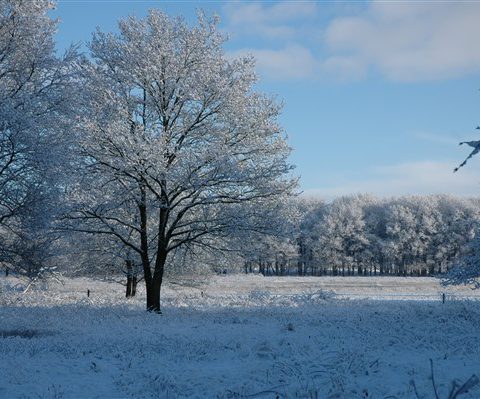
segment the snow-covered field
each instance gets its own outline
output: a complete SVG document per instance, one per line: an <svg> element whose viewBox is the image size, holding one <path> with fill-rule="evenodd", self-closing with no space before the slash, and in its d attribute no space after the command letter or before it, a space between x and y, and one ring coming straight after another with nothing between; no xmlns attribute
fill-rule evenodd
<svg viewBox="0 0 480 399"><path fill-rule="evenodd" d="M141 285L137 298L125 300L122 286L85 279L66 280L64 285L53 283L30 290L25 294L15 278L0 278L0 398L309 398L436 398L431 377L431 359L439 399L447 399L453 383L463 384L473 375L480 376L480 301L457 299L480 294L465 287L443 289L436 280L427 278L264 278L256 276L217 276L206 279L185 279L170 283L163 292L163 315L149 314L144 311L144 293ZM480 398L479 384L458 398ZM447 292L445 304L440 300L442 292ZM86 294L88 288L92 292L89 299Z"/></svg>

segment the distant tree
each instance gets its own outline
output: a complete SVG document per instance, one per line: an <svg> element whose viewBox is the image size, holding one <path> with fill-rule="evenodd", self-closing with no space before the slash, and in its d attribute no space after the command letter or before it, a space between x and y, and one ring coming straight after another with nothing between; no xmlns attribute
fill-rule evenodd
<svg viewBox="0 0 480 399"><path fill-rule="evenodd" d="M326 208L326 204L321 199L300 199L298 205L300 215L299 230L297 238L297 249L298 253L297 260L297 273L299 276L306 275L309 269L312 273L319 274L323 274L326 265L319 264L319 239L318 224L322 218Z"/></svg>
<svg viewBox="0 0 480 399"><path fill-rule="evenodd" d="M441 196L437 198L437 206L440 217L437 233L433 239L429 253L429 263L436 264L439 272L444 272L452 267L452 262L457 260L458 257L463 255L466 248L474 237L480 218L480 209L476 201L445 196Z"/></svg>
<svg viewBox="0 0 480 399"><path fill-rule="evenodd" d="M442 283L444 285L471 285L475 288L480 288L480 235L477 231L476 237L469 243L467 250L467 254L464 255L457 260L447 274L443 276Z"/></svg>
<svg viewBox="0 0 480 399"><path fill-rule="evenodd" d="M318 243L319 247L317 252L321 252L322 261L333 268L333 274L351 275L361 262L361 256L368 246L368 240L366 234L364 217L363 212L363 200L362 196L355 196L351 197L341 197L333 201L325 210L317 225Z"/></svg>
<svg viewBox="0 0 480 399"><path fill-rule="evenodd" d="M388 200L370 197L364 206L365 233L369 244L362 254L361 258L362 262L357 274L361 275L374 274L384 274L388 265L388 260L386 248L387 238L387 229L386 225L387 219L387 206Z"/></svg>
<svg viewBox="0 0 480 399"><path fill-rule="evenodd" d="M265 276L270 275L275 275L280 276L289 274L290 265L297 259L297 248L293 238L275 236L273 235L267 236L259 234L252 234L248 243L247 247L241 250L242 256L244 260L244 267L247 272L249 268Z"/></svg>
<svg viewBox="0 0 480 399"><path fill-rule="evenodd" d="M151 10L145 19L129 18L120 22L118 35L96 32L90 45L93 63L87 84L88 92L80 147L83 158L83 167L77 184L70 189L73 202L70 228L90 233L111 236L136 253L141 260L146 287L148 311L160 312L160 292L166 266L176 249L186 246L213 248L233 234L252 232L267 233L276 231L275 218L270 218L291 193L297 182L290 177L291 166L286 162L290 151L277 120L281 109L275 100L252 90L255 79L253 59L246 57L231 60L226 57L222 48L224 37L216 30L217 20L210 21L200 14L197 27L190 28L182 18L171 19L159 11Z"/></svg>

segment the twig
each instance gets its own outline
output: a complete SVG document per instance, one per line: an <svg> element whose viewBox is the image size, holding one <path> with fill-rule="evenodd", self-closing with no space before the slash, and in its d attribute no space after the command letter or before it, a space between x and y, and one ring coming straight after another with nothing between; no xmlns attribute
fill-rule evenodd
<svg viewBox="0 0 480 399"><path fill-rule="evenodd" d="M449 399L456 399L458 395L465 393L466 393L480 382L479 378L475 375L472 375L454 394L452 389L453 396L449 396Z"/></svg>
<svg viewBox="0 0 480 399"><path fill-rule="evenodd" d="M26 294L28 292L32 285L34 285L38 279L38 277L35 277L27 286L23 292L23 294Z"/></svg>
<svg viewBox="0 0 480 399"><path fill-rule="evenodd" d="M431 359L430 358L431 375L432 384L434 389L435 397L437 399L439 399L439 397L435 381L433 366L433 360Z"/></svg>
<svg viewBox="0 0 480 399"><path fill-rule="evenodd" d="M416 395L417 399L422 399L419 394L417 390L417 388L414 380L412 379L410 382L413 387L415 395Z"/></svg>

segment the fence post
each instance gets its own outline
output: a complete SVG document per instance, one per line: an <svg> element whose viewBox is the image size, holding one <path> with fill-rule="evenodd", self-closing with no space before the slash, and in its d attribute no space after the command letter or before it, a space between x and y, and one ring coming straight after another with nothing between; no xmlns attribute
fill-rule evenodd
<svg viewBox="0 0 480 399"><path fill-rule="evenodd" d="M446 298L446 297L445 293L442 293L442 302L444 305Z"/></svg>

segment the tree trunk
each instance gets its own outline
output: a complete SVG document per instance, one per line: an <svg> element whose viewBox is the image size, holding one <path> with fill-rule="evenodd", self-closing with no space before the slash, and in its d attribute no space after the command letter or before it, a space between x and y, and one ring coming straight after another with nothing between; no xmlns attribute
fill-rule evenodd
<svg viewBox="0 0 480 399"><path fill-rule="evenodd" d="M153 300L152 301L153 291L153 276L152 278L151 274L149 278L145 278L146 300L146 307L147 311L149 311L151 306L152 306Z"/></svg>
<svg viewBox="0 0 480 399"><path fill-rule="evenodd" d="M160 292L161 288L162 280L158 274L154 274L154 276L149 283L146 282L147 309L148 313L149 312L161 313L160 304Z"/></svg>
<svg viewBox="0 0 480 399"><path fill-rule="evenodd" d="M160 299L161 287L163 280L164 272L164 268L166 261L167 255L167 251L165 247L161 246L158 250L155 264L155 268L151 283L147 285L147 311L161 314Z"/></svg>
<svg viewBox="0 0 480 399"><path fill-rule="evenodd" d="M160 293L162 281L162 278L155 273L152 282L147 287L147 311L154 312L159 314L161 313L160 302Z"/></svg>
<svg viewBox="0 0 480 399"><path fill-rule="evenodd" d="M136 294L137 282L137 277L135 274L132 278L131 295L133 298Z"/></svg>
<svg viewBox="0 0 480 399"><path fill-rule="evenodd" d="M130 260L126 260L127 277L126 292L126 297L128 298L134 296L132 292L133 284L133 262Z"/></svg>
<svg viewBox="0 0 480 399"><path fill-rule="evenodd" d="M298 276L302 276L302 262L300 259L297 263L297 272Z"/></svg>
<svg viewBox="0 0 480 399"><path fill-rule="evenodd" d="M126 298L132 297L131 296L131 277L127 275L126 293Z"/></svg>

